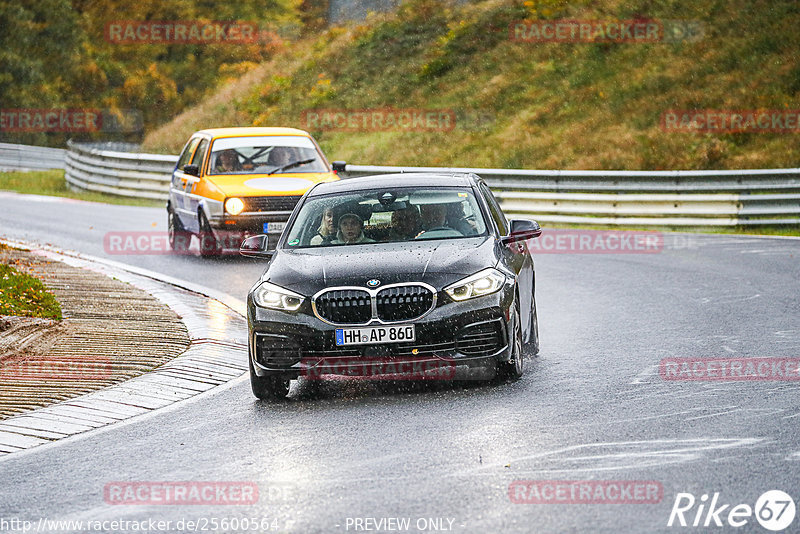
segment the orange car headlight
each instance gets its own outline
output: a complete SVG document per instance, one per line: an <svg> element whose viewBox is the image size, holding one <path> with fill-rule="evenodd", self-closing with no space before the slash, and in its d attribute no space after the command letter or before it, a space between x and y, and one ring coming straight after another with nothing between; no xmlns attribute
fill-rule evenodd
<svg viewBox="0 0 800 534"><path fill-rule="evenodd" d="M233 197L226 200L224 205L226 212L234 216L240 214L244 209L244 204L242 200L235 197Z"/></svg>

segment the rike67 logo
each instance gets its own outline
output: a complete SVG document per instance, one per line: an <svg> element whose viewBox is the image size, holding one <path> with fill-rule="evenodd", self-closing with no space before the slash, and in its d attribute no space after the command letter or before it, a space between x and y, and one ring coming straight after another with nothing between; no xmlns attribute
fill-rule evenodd
<svg viewBox="0 0 800 534"><path fill-rule="evenodd" d="M750 524L753 515L762 528L772 531L784 531L793 523L796 513L796 505L791 496L781 490L771 490L762 494L756 501L754 508L747 504L740 504L734 505L722 502L719 493L715 491L709 503L709 495L703 494L698 500L692 493L677 493L669 518L667 526L694 527L719 527L728 526L736 528ZM752 526L746 530L752 532Z"/></svg>

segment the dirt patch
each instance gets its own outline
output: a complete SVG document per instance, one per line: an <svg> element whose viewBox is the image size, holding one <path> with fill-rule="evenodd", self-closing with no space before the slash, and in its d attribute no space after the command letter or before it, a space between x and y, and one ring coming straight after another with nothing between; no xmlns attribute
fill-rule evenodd
<svg viewBox="0 0 800 534"><path fill-rule="evenodd" d="M48 319L12 316L0 316L0 363L13 358L29 358L48 353L59 338L69 333L72 329L68 323Z"/></svg>

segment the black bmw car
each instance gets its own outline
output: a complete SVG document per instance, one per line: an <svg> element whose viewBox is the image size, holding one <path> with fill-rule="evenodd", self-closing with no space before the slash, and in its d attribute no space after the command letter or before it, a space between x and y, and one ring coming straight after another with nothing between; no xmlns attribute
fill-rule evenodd
<svg viewBox="0 0 800 534"><path fill-rule="evenodd" d="M514 378L523 374L524 351L535 355L539 345L534 266L526 241L542 234L538 223L526 220L507 220L488 186L477 175L417 173L363 177L315 185L298 203L274 251L267 251L265 236L254 236L242 242L242 255L271 257L268 267L248 295L249 361L252 390L258 398L287 396L291 379L338 375L396 378L456 378L473 375L475 369Z"/></svg>

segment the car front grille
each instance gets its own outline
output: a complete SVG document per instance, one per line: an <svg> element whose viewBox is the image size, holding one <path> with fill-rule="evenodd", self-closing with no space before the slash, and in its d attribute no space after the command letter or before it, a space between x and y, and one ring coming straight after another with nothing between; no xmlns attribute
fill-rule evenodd
<svg viewBox="0 0 800 534"><path fill-rule="evenodd" d="M316 298L315 303L317 313L323 319L336 324L360 324L368 322L372 316L371 296L366 290L350 289L329 290Z"/></svg>
<svg viewBox="0 0 800 534"><path fill-rule="evenodd" d="M387 323L409 321L422 317L436 305L436 294L430 287L417 283L397 285L371 291L357 288L332 288L321 293L314 298L315 313L323 320L338 325L364 325L372 319L378 319ZM373 315L373 302L377 314Z"/></svg>
<svg viewBox="0 0 800 534"><path fill-rule="evenodd" d="M421 316L431 309L434 304L434 294L426 287L414 285L396 286L383 289L376 294L376 300L378 319L388 322L411 320Z"/></svg>
<svg viewBox="0 0 800 534"><path fill-rule="evenodd" d="M494 354L505 348L507 344L504 337L504 331L500 318L495 320L478 323L463 328L458 334L456 338L456 347L459 352L466 355L475 356L486 356Z"/></svg>
<svg viewBox="0 0 800 534"><path fill-rule="evenodd" d="M260 197L242 197L243 202L245 207L243 212L291 212L301 197L299 196L264 196Z"/></svg>

